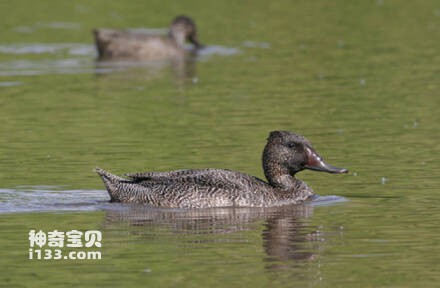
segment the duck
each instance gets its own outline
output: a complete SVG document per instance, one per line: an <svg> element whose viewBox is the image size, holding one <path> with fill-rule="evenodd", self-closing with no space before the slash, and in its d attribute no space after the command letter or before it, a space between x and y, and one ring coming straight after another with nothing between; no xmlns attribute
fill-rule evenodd
<svg viewBox="0 0 440 288"><path fill-rule="evenodd" d="M174 18L171 23L168 35L150 35L143 33L131 31L110 29L94 29L93 32L98 55L98 60L161 60L170 58L183 57L189 53L195 53L204 46L198 40L198 36L195 23L190 17L183 15L179 15ZM192 48L188 51L184 47L186 40L193 44Z"/></svg>
<svg viewBox="0 0 440 288"><path fill-rule="evenodd" d="M122 177L110 173L98 167L94 169L101 178L108 192L112 202L135 203L157 207L172 208L202 208L225 207L270 207L301 203L314 198L314 192L307 184L294 176L299 172L306 169L337 174L348 173L347 169L333 166L325 162L305 137L290 131L273 131L269 133L262 155L263 170L267 181L247 174L226 169L209 168L203 169L188 169L165 172L151 172L129 173Z"/></svg>

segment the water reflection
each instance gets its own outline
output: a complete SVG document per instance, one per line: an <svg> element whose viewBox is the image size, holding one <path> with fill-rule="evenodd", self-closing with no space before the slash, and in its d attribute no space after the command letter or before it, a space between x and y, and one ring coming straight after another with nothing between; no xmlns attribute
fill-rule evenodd
<svg viewBox="0 0 440 288"><path fill-rule="evenodd" d="M96 74L106 78L119 77L126 77L128 72L130 80L142 78L142 80L148 80L158 78L169 68L171 69L174 80L185 82L189 81L195 83L199 80L196 73L196 63L199 61L207 61L213 56L229 56L240 53L240 49L215 45L210 46L207 46L195 52L187 47L188 54L183 57L175 57L165 60L150 60L146 61L132 60L96 60ZM111 73L113 72L125 72L123 73Z"/></svg>
<svg viewBox="0 0 440 288"><path fill-rule="evenodd" d="M310 233L304 233L303 229L305 225L303 221L299 220L303 218L302 215L299 217L286 217L266 219L267 223L264 231L263 232L263 240L265 251L269 257L268 261L279 260L285 261L290 260L309 260L314 258L314 253L311 252L304 249L303 243L316 240L318 233L314 231Z"/></svg>
<svg viewBox="0 0 440 288"><path fill-rule="evenodd" d="M119 78L123 77L131 80L135 79L144 80L152 80L161 77L162 73L171 68L173 78L180 81L193 80L196 76L196 63L197 55L190 55L187 57L178 57L166 60L150 61L131 61L123 60L125 61L117 60L96 60L95 73L102 78ZM112 73L114 72L125 72L123 73Z"/></svg>
<svg viewBox="0 0 440 288"><path fill-rule="evenodd" d="M279 269L285 267L286 262L311 260L315 259L315 254L320 251L319 247L322 246L323 240L318 230L309 227L307 219L312 216L314 207L310 205L296 205L267 208L217 208L188 210L174 209L161 209L142 206L120 205L106 210L106 225L111 226L119 222L127 223L131 226L141 226L151 229L155 227L166 227L173 233L179 233L196 235L211 234L223 234L236 233L241 231L260 230L261 234L263 249L267 256L266 260L268 269ZM307 245L312 242L315 245Z"/></svg>
<svg viewBox="0 0 440 288"><path fill-rule="evenodd" d="M95 47L91 44L75 43L25 43L23 44L0 44L0 53L15 55L14 59L0 62L0 76L28 76L54 74L95 74L100 75L117 74L117 77L125 77L126 72L135 79L141 77L145 80L160 78L163 72L170 68L175 79L180 80L185 80L196 81L196 77L195 66L197 61L206 61L215 56L230 56L241 52L236 48L215 45L207 46L197 52L197 55L189 53L186 57L181 57L160 61L95 61L97 55ZM39 55L45 57L36 59L28 57L32 55Z"/></svg>

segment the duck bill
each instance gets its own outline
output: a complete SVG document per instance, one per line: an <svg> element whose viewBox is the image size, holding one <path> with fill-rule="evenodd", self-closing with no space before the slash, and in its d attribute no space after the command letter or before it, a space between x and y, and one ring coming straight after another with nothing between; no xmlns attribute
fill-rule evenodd
<svg viewBox="0 0 440 288"><path fill-rule="evenodd" d="M195 40L191 43L193 43L196 49L201 49L205 48L205 45L202 44L196 40Z"/></svg>
<svg viewBox="0 0 440 288"><path fill-rule="evenodd" d="M198 37L196 36L191 36L189 39L190 42L194 45L196 49L203 49L205 46L198 41Z"/></svg>
<svg viewBox="0 0 440 288"><path fill-rule="evenodd" d="M348 173L348 170L344 168L339 168L326 163L324 161L316 152L311 149L307 147L306 146L307 162L305 168L312 170L330 173L339 174L344 173Z"/></svg>

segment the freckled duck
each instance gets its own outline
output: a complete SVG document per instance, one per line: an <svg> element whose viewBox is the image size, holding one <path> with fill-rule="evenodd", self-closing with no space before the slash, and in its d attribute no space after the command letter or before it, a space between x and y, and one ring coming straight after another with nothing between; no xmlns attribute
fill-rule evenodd
<svg viewBox="0 0 440 288"><path fill-rule="evenodd" d="M94 170L100 175L111 198L111 202L140 203L162 207L198 208L213 207L266 207L300 203L314 195L313 190L294 176L297 172L307 169L332 173L348 173L347 169L334 167L326 163L313 148L310 142L303 137L292 132L284 131L274 131L269 134L262 158L264 172L268 182L246 174L224 169L198 169L180 170L168 172L154 172L132 173L126 174L126 178L119 177L99 168Z"/></svg>
<svg viewBox="0 0 440 288"><path fill-rule="evenodd" d="M94 29L94 34L98 55L98 59L103 60L131 60L135 59L140 60L158 60L176 57L181 57L185 55L189 52L194 52L203 47L198 41L196 26L194 22L191 18L182 15L177 17L172 21L168 35L148 35L143 33L130 31L107 29ZM192 50L188 51L184 50L184 45L187 40L194 45Z"/></svg>

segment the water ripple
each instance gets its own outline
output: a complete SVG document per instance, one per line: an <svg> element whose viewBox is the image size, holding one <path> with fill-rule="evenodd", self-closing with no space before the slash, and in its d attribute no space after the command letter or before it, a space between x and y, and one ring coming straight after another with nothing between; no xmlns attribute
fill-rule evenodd
<svg viewBox="0 0 440 288"><path fill-rule="evenodd" d="M139 209L139 205L112 204L108 202L109 198L106 190L101 190L74 189L70 190L57 186L20 186L13 189L0 189L0 213L32 212L55 211L90 211L101 210L110 206L112 210L122 207L133 209ZM328 206L347 201L344 197L334 196L317 196L306 206ZM142 204L141 207L147 207Z"/></svg>
<svg viewBox="0 0 440 288"><path fill-rule="evenodd" d="M95 50L94 46L89 44L75 43L24 43L22 44L6 44L0 45L0 53L11 54L43 54L47 53L52 54L57 53L66 52L71 55L91 56L95 55Z"/></svg>
<svg viewBox="0 0 440 288"><path fill-rule="evenodd" d="M169 62L156 63L159 61L123 61L113 62L109 65L95 62L97 55L94 45L78 43L26 43L24 44L6 44L0 45L0 53L6 54L23 55L23 59L17 59L0 62L0 76L24 76L56 74L99 74L123 71L135 67L144 67L149 68L158 64L163 66ZM214 45L207 46L199 52L200 60L206 60L215 55L224 56L228 56L240 53L240 50L236 48ZM50 58L42 59L25 59L26 55L54 55ZM112 66L110 67L104 67L105 69L101 66Z"/></svg>
<svg viewBox="0 0 440 288"><path fill-rule="evenodd" d="M92 211L97 210L108 202L108 193L104 190L61 190L60 187L46 186L40 186L32 187L22 186L15 189L0 189L0 213L34 212L53 211Z"/></svg>

